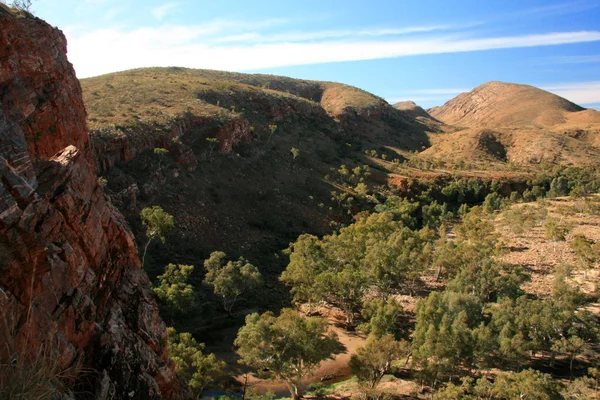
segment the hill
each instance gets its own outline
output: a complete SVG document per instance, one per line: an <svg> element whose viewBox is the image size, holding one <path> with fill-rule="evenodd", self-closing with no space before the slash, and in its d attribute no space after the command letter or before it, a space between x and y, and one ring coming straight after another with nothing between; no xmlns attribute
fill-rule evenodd
<svg viewBox="0 0 600 400"><path fill-rule="evenodd" d="M600 122L600 113L591 113L583 108L559 96L532 86L493 81L486 83L473 89L469 92L460 94L440 107L436 107L427 110L432 116L448 124L463 127L470 127L531 126L551 127L569 122L573 118L582 123L591 123Z"/></svg>
<svg viewBox="0 0 600 400"><path fill-rule="evenodd" d="M498 82L489 82L478 87L469 92L460 94L443 105L426 110L431 116L447 124L455 126L458 131L449 135L432 137L432 146L424 152L423 156L449 160L458 160L468 158L482 162L510 162L518 164L537 164L543 162L554 164L579 165L588 165L598 162L600 155L600 113L594 110L583 108L563 98L532 86Z"/></svg>
<svg viewBox="0 0 600 400"><path fill-rule="evenodd" d="M234 257L242 255L266 265L278 265L272 251L284 248L302 232L323 233L331 231L331 224L351 218L345 211L339 212L339 201L331 193L342 189L323 178L343 165L353 168L370 163L364 151L384 149L390 153L390 160L429 146L428 126L395 109L384 100L357 88L337 83L300 80L269 75L256 75L178 68L149 68L110 74L81 81L98 168L106 180L106 188L117 205L127 216L137 237L143 239L143 230L139 222L139 211L145 206L160 205L175 217L178 228L165 248L157 244L150 247L149 270L155 265L157 274L169 261L198 265L214 250L222 250ZM169 157L162 158L152 153L155 148L167 148ZM385 178L367 183L372 186L385 182Z"/></svg>

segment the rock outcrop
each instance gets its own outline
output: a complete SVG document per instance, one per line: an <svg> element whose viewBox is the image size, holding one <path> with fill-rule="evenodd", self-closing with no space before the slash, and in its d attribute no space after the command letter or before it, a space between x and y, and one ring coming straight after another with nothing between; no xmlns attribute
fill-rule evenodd
<svg viewBox="0 0 600 400"><path fill-rule="evenodd" d="M106 172L118 162L127 163L143 152L157 148L166 148L174 161L188 171L193 171L198 165L198 161L190 147L182 143L179 139L193 131L195 140L199 140L211 137L216 138L219 142L219 148L222 153L231 153L236 146L252 141L252 134L248 120L242 117L233 118L221 125L214 117L196 116L190 114L175 118L165 126L142 124L137 127L129 127L119 134L109 133L102 130L91 131L91 135L97 167L100 173Z"/></svg>
<svg viewBox="0 0 600 400"><path fill-rule="evenodd" d="M56 361L62 369L78 364L86 374L87 390L95 391L97 398L134 398L143 399L176 398L180 390L172 363L168 359L165 326L159 315L146 274L141 268L134 237L120 214L105 195L96 175L92 148L87 134L81 88L66 55L66 41L61 32L38 19L28 16L16 16L0 6L0 178L0 327L0 344L0 357L14 357L14 351L50 348L56 353Z"/></svg>

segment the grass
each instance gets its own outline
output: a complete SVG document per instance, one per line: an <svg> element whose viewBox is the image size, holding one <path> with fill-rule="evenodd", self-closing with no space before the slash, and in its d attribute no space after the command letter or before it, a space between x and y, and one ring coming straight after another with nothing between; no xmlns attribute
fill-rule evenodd
<svg viewBox="0 0 600 400"><path fill-rule="evenodd" d="M116 73L81 80L90 129L95 130L117 125L133 125L141 121L153 124L166 124L174 117L180 116L185 113L191 113L197 116L217 116L227 119L248 111L256 111L258 104L271 103L291 103L310 108L321 104L325 109L334 113L339 113L348 108L367 110L388 105L384 100L351 86L334 83L299 80L269 75L228 73L219 71L199 70L171 67L173 68L145 68Z"/></svg>
<svg viewBox="0 0 600 400"><path fill-rule="evenodd" d="M49 336L46 341L31 341L28 335L17 334L14 325L14 321L3 310L0 325L0 399L5 400L19 399L38 400L65 398L72 396L71 388L76 384L83 370L78 362L68 366L62 365L61 352L58 342L53 336ZM25 324L21 327L21 331L28 331L30 322L28 314Z"/></svg>

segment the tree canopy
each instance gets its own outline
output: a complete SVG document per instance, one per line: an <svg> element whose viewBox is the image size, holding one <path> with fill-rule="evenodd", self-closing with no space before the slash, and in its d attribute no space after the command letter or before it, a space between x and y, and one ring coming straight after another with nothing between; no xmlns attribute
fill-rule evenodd
<svg viewBox="0 0 600 400"><path fill-rule="evenodd" d="M317 367L322 361L343 351L343 347L337 338L337 334L327 329L327 321L320 317L303 318L298 312L291 309L283 309L280 315L276 318L270 311L261 315L255 313L247 316L245 325L239 331L235 341L242 363L256 371L272 378L285 381L294 400L299 399L303 393L302 379Z"/></svg>

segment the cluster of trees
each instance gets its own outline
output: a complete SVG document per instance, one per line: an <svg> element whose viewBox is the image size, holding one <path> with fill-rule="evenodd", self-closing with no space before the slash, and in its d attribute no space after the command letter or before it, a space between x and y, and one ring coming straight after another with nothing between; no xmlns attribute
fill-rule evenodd
<svg viewBox="0 0 600 400"><path fill-rule="evenodd" d="M301 235L296 242L292 243L289 250L290 262L280 279L290 287L295 303L312 303L323 301L338 307L345 312L348 328L354 327L357 315L363 307L367 291L371 288L377 288L379 296L387 300L392 294L409 290L417 284L420 273L429 265L432 254L431 247L435 236L433 231L428 228L413 230L403 225L400 216L395 216L393 212L358 215L355 223L342 229L337 233L320 239L312 235Z"/></svg>
<svg viewBox="0 0 600 400"><path fill-rule="evenodd" d="M523 292L520 286L530 278L520 267L498 261L503 249L498 235L483 216L520 199L516 191L505 197L506 185L474 179L459 179L435 189L447 202L436 201L433 187L425 188L412 200L391 195L374 197L374 212L359 212L353 223L321 238L308 234L301 235L288 249L289 263L279 279L289 287L295 303L312 305L324 303L337 307L346 315L346 329L358 329L370 335L365 345L352 355L350 366L368 398L379 398L378 386L383 376L391 371L394 364L412 359L412 366L423 383L439 389L436 398L477 399L548 398L577 398L597 387L598 375L596 370L562 390L549 376L526 368L534 354L552 366L558 355L568 360L572 377L578 356L587 353L599 337L598 325L592 314L582 308L585 298L578 289L569 284L570 268L564 267L556 271L552 296L539 299ZM277 315L270 312L249 314L235 341L242 362L262 376L285 381L294 400L303 396L302 380L323 361L343 351L343 347L322 317L306 317L290 308ZM223 252L215 252L204 263L205 273L204 283L212 288L224 311L231 315L238 298L263 285L259 270L244 259L228 260ZM196 390L202 390L223 366L212 356L202 354L202 347L188 334L169 332L178 368ZM184 313L193 306L196 296L193 286L187 282L194 266L168 264L154 289L166 314ZM583 191L600 188L600 178L590 170L559 169L530 181L530 191L523 192L523 199ZM524 206L506 212L504 217L516 234L544 223L547 239L555 241L565 240L568 227L547 215L545 208ZM398 294L414 294L424 286L424 275L436 281L445 289L432 292L416 304L414 331L407 330L407 315L395 299ZM576 235L570 243L581 265L589 269L599 261L600 244L582 235ZM141 216L148 229L148 238L163 238L171 223L155 207ZM368 169L359 168L338 170L340 182L358 189L368 175ZM505 369L493 381L484 376L472 376L474 369ZM448 224L453 224L454 238L447 237ZM466 205L478 202L483 206L469 209Z"/></svg>
<svg viewBox="0 0 600 400"><path fill-rule="evenodd" d="M400 325L404 315L403 310L394 300L395 295L413 293L423 275L429 273L446 284L443 292L434 292L417 303L416 323L410 348L413 363L422 381L434 387L460 376L468 375L473 368L500 368L519 371L536 354L546 357L550 363L559 355L569 359L571 374L577 356L589 351L591 344L598 341L598 324L589 312L580 309L584 298L579 291L568 284L569 268L556 270L552 297L539 299L526 295L520 287L529 277L519 266L509 265L497 259L503 250L494 228L483 219L483 211L476 207L464 215L461 221L454 226L456 237L450 240L446 237L446 223L443 212L432 219L432 226L441 227L437 232L427 226L421 228L413 213L415 205L405 200L393 200L381 205L378 213L357 215L353 224L321 239L311 235L302 235L289 247L290 263L279 278L289 286L295 302L302 303L324 302L340 308L347 316L347 328L353 328L362 317L362 323L357 327L373 336L366 348L355 354L353 371L374 386L365 385L367 392L374 390L377 384L378 369L369 367L369 363L377 359L377 345L383 348L403 334ZM584 265L596 265L598 244L583 236L576 236L571 245ZM499 377L490 387L518 386L522 380L530 381L540 375L524 373ZM547 218L546 229L549 238L565 237L557 221ZM409 354L405 343L396 342L385 354ZM538 210L527 210L517 215L532 221L540 221ZM389 363L402 358L394 355L387 363L379 363L383 371L389 371ZM367 354L370 361L361 360ZM397 352L391 348L406 349Z"/></svg>

